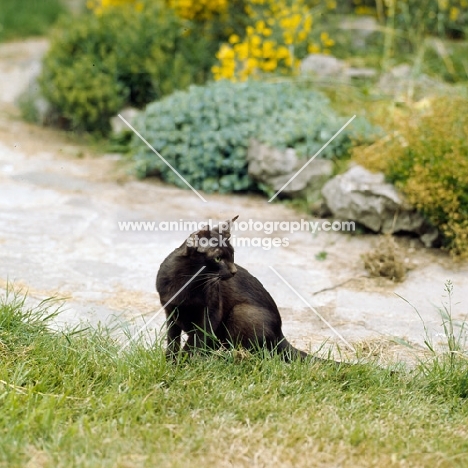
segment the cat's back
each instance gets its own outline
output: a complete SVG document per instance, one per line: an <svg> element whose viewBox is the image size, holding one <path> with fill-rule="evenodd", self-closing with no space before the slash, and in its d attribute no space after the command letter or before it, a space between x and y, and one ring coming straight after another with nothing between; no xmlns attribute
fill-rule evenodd
<svg viewBox="0 0 468 468"><path fill-rule="evenodd" d="M187 281L176 260L178 256L178 249L176 249L168 255L161 264L157 273L155 283L157 291L161 297L169 295L173 295L175 291L179 290L185 280Z"/></svg>
<svg viewBox="0 0 468 468"><path fill-rule="evenodd" d="M238 303L246 303L277 311L278 310L276 304L271 296L260 281L246 269L239 265L235 264L237 271L236 275L232 278L222 283L223 295L233 296Z"/></svg>

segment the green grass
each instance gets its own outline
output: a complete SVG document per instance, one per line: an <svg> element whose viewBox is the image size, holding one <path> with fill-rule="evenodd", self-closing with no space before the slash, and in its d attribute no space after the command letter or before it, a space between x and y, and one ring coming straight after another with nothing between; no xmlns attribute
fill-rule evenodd
<svg viewBox="0 0 468 468"><path fill-rule="evenodd" d="M161 346L148 349L137 343L119 355L120 345L103 329L53 331L47 326L53 315L48 300L33 310L27 307L23 297L10 293L0 304L0 467L140 467L233 466L240 467L389 466L417 466L460 467L468 465L468 438L466 422L468 417L468 361L459 355L451 362L442 356L412 371L401 369L397 373L370 363L338 368L302 362L285 363L275 358L265 359L244 353L229 351L176 364L166 363Z"/></svg>
<svg viewBox="0 0 468 468"><path fill-rule="evenodd" d="M61 0L1 0L0 5L0 41L45 34L50 26L55 23L59 16L65 9Z"/></svg>

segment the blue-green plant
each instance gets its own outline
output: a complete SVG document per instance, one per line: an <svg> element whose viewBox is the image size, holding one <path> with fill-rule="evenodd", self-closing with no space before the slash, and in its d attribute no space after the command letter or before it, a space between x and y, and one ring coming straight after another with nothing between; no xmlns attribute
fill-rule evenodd
<svg viewBox="0 0 468 468"><path fill-rule="evenodd" d="M136 125L141 134L194 187L209 192L228 192L249 190L258 187L248 175L247 151L250 139L254 138L267 145L281 149L293 147L301 158L313 155L345 124L349 117L343 117L333 110L328 100L324 95L293 82L264 82L252 81L241 83L221 81L203 86L192 86L187 91L175 93L161 100L148 105ZM185 188L185 183L152 151L135 135L133 154L137 172L141 177L159 175L166 181ZM358 118L342 132L320 153L320 157L329 159L343 157L355 140L360 142L370 139L375 130L365 119Z"/></svg>

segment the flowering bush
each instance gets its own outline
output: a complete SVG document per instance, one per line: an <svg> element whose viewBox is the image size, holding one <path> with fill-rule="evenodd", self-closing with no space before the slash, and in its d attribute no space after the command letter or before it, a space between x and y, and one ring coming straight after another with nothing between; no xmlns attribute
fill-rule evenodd
<svg viewBox="0 0 468 468"><path fill-rule="evenodd" d="M245 81L250 77L263 73L276 72L282 74L293 74L299 63L299 59L308 53L329 52L329 48L334 45L334 41L325 32L321 34L319 43L312 41L311 36L313 21L311 10L306 0L247 0L246 11L250 19L251 25L247 26L243 39L236 34L231 35L227 43L222 44L216 56L220 62L212 68L215 80L228 79L232 81Z"/></svg>
<svg viewBox="0 0 468 468"><path fill-rule="evenodd" d="M204 21L213 19L214 16L225 13L228 8L228 0L167 0L168 5L176 10L176 11L181 17L186 19Z"/></svg>

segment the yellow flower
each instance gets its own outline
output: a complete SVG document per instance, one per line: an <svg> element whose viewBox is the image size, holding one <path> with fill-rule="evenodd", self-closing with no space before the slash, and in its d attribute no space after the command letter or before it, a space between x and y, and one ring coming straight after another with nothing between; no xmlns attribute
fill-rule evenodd
<svg viewBox="0 0 468 468"><path fill-rule="evenodd" d="M449 8L448 7L449 0L438 0L439 7L441 10L445 10Z"/></svg>
<svg viewBox="0 0 468 468"><path fill-rule="evenodd" d="M256 22L255 27L256 31L260 33L264 30L265 26L265 22L262 20L260 20Z"/></svg>
<svg viewBox="0 0 468 468"><path fill-rule="evenodd" d="M222 60L223 59L233 59L234 57L234 53L233 49L229 46L225 44L223 44L220 49L216 56L218 58Z"/></svg>
<svg viewBox="0 0 468 468"><path fill-rule="evenodd" d="M274 41L270 40L265 40L263 43L263 48L264 52L265 50L270 52L274 49L275 45L276 45Z"/></svg>
<svg viewBox="0 0 468 468"><path fill-rule="evenodd" d="M256 35L254 35L251 37L251 41L254 46L256 46L260 45L262 41L260 37Z"/></svg>
<svg viewBox="0 0 468 468"><path fill-rule="evenodd" d="M277 54L276 55L278 59L283 59L289 57L290 53L289 49L288 48L284 46L280 46L277 50Z"/></svg>
<svg viewBox="0 0 468 468"><path fill-rule="evenodd" d="M258 60L254 58L248 58L246 62L246 69L251 70L249 71L256 69L258 65Z"/></svg>
<svg viewBox="0 0 468 468"><path fill-rule="evenodd" d="M264 71L269 72L274 71L277 67L277 61L273 59L269 60L267 60L263 62L260 66L260 68Z"/></svg>
<svg viewBox="0 0 468 468"><path fill-rule="evenodd" d="M458 19L460 12L460 10L456 7L452 6L450 10L450 19L451 21L455 21Z"/></svg>
<svg viewBox="0 0 468 468"><path fill-rule="evenodd" d="M258 58L262 57L262 51L261 49L257 47L252 47L250 51L250 56L254 57L258 57Z"/></svg>
<svg viewBox="0 0 468 468"><path fill-rule="evenodd" d="M235 45L234 48L235 53L239 60L244 60L248 58L249 54L249 47L248 43L241 43Z"/></svg>
<svg viewBox="0 0 468 468"><path fill-rule="evenodd" d="M233 34L229 37L229 41L231 44L235 44L239 42L240 41L240 37L238 35L234 34Z"/></svg>
<svg viewBox="0 0 468 468"><path fill-rule="evenodd" d="M307 49L309 54L316 54L320 53L320 47L316 44L309 44Z"/></svg>
<svg viewBox="0 0 468 468"><path fill-rule="evenodd" d="M280 20L280 24L281 28L286 29L284 30L289 29L292 23L290 18L284 18Z"/></svg>
<svg viewBox="0 0 468 468"><path fill-rule="evenodd" d="M140 12L144 9L144 5L141 1L135 0L88 0L86 3L87 8L94 10L95 14L99 15L103 13L105 9L112 7L118 7L129 6L133 5L136 11Z"/></svg>
<svg viewBox="0 0 468 468"><path fill-rule="evenodd" d="M289 32L284 32L283 36L284 40L284 43L288 45L292 45L294 41L293 40L293 35Z"/></svg>
<svg viewBox="0 0 468 468"><path fill-rule="evenodd" d="M297 14L292 15L291 20L291 26L293 29L297 29L301 22L301 15L297 13Z"/></svg>

